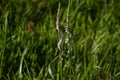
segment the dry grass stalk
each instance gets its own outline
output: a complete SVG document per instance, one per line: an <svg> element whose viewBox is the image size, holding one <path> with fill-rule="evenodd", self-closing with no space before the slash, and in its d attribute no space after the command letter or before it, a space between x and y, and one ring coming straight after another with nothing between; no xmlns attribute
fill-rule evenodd
<svg viewBox="0 0 120 80"><path fill-rule="evenodd" d="M34 22L30 21L28 23L28 33L34 35L34 36L38 36L38 34L33 27L33 23Z"/></svg>

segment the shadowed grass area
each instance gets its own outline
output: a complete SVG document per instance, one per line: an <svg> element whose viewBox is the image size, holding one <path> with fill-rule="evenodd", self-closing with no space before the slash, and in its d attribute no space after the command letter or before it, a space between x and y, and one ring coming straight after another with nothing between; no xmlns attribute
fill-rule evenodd
<svg viewBox="0 0 120 80"><path fill-rule="evenodd" d="M17 79L25 80L46 80L50 79L61 80L115 80L120 80L120 41L120 13L120 1L114 0L71 0L67 1L61 0L19 0L21 1L13 0L1 0L0 3L0 80L19 80ZM59 26L61 33L62 31L63 39L59 50L57 44L58 44L60 35L56 29L56 21L57 17L59 18ZM66 38L71 40L69 40L72 46L72 51L68 52L69 48L65 42ZM68 31L73 35L70 39L66 32L66 25L68 26ZM59 17L57 15L59 2L61 5L59 11ZM60 54L63 53L65 54Z"/></svg>

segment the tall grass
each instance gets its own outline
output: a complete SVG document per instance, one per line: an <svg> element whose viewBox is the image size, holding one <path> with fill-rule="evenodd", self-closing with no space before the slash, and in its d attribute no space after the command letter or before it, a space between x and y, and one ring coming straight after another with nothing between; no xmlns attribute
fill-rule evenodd
<svg viewBox="0 0 120 80"><path fill-rule="evenodd" d="M0 80L19 80L17 79L26 80L46 80L50 79L57 80L119 80L120 78L120 49L120 27L119 29L120 23L120 13L119 15L120 9L120 1L112 0L96 0L98 1L92 0L71 0L67 1L55 0L57 1L49 0L22 0L18 1L12 0L7 1L3 0L0 3ZM28 30L29 21L33 22L32 26L36 33L37 33L37 37Z"/></svg>

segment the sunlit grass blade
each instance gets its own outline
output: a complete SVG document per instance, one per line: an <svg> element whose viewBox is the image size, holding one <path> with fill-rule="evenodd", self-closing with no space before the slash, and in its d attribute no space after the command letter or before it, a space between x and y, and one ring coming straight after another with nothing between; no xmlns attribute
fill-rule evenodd
<svg viewBox="0 0 120 80"><path fill-rule="evenodd" d="M24 51L21 58L19 69L19 78L22 79L22 70L24 57L27 53L28 49L27 46L24 50Z"/></svg>

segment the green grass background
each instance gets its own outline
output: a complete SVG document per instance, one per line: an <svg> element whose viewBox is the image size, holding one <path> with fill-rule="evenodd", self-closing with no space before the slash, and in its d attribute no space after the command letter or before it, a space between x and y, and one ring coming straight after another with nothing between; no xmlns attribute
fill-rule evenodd
<svg viewBox="0 0 120 80"><path fill-rule="evenodd" d="M1 0L0 3L0 80L20 80L18 79L25 80L52 80L54 77L54 80L120 80L120 0L70 0L70 2L66 0ZM67 9L68 5L70 6L69 13L69 30L72 34L72 38L70 39L72 46L72 51L69 53L67 53L67 50L64 45L62 46L64 50L66 55L69 55L69 57L64 59L61 63L61 59L57 56L61 53L60 52L57 47L57 45L59 38L56 28L56 23L58 4L61 3L60 14L60 27L65 35L64 29L66 22ZM29 21L33 21L35 30L38 32L38 37L36 37L27 32L27 25ZM60 64L62 64L62 68L60 68ZM22 69L20 73L20 66L21 68ZM19 64L22 62L22 65Z"/></svg>

